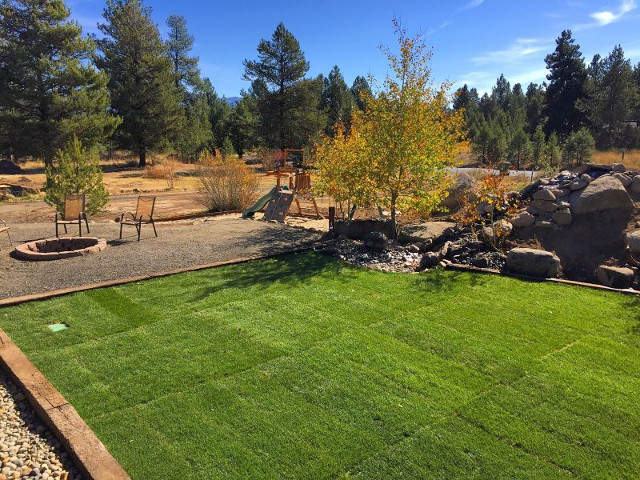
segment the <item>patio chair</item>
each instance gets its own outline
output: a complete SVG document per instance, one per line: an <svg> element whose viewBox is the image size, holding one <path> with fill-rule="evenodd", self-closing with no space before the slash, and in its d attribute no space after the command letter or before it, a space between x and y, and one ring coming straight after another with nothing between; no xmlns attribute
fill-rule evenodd
<svg viewBox="0 0 640 480"><path fill-rule="evenodd" d="M136 227L138 236L138 241L140 241L142 224L151 224L153 228L155 236L158 236L153 218L154 209L156 197L154 196L139 196L138 198L136 210L135 214L128 212L123 213L120 218L120 239L122 239L122 229L123 225L132 225Z"/></svg>
<svg viewBox="0 0 640 480"><path fill-rule="evenodd" d="M82 237L82 222L85 222L87 233L90 233L87 217L85 211L85 195L83 194L65 195L63 213L56 212L55 216L56 232L56 238L59 238L59 225L63 225L65 233L67 233L67 225L72 224L77 224L79 229L79 236Z"/></svg>
<svg viewBox="0 0 640 480"><path fill-rule="evenodd" d="M0 219L0 223L3 225L0 225L0 233L5 232L6 232L7 235L11 246L13 246L12 240L10 236L9 231L10 227L8 226L4 220Z"/></svg>

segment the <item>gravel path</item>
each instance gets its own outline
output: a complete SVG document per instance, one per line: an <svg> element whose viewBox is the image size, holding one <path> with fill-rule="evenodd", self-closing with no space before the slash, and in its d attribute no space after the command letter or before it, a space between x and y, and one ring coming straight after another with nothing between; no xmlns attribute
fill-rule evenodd
<svg viewBox="0 0 640 480"><path fill-rule="evenodd" d="M140 243L136 241L135 228L129 226L122 241L117 240L119 226L116 222L90 223L91 235L107 239L109 246L102 252L73 258L43 262L30 262L14 258L5 238L0 239L0 299L134 276L212 262L250 256L285 252L290 249L317 241L322 234L312 230L252 220L242 220L236 215L228 216L157 224L158 238L154 237L151 226L143 226L143 237ZM14 224L10 231L15 245L36 239L54 236L54 223L34 224Z"/></svg>
<svg viewBox="0 0 640 480"><path fill-rule="evenodd" d="M78 473L58 441L39 420L24 395L13 382L8 379L4 372L0 370L0 457L1 463L0 480L17 479L32 479L79 480L83 477Z"/></svg>

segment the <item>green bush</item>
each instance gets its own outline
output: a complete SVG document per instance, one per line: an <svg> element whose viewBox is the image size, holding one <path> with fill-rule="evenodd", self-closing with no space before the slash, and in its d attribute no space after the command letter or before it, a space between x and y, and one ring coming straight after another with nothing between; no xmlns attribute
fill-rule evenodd
<svg viewBox="0 0 640 480"><path fill-rule="evenodd" d="M91 216L103 210L108 201L108 193L103 182L103 175L96 156L92 161L92 151L84 148L80 140L74 137L64 148L58 151L52 164L46 168L45 201L56 208L59 212L63 212L65 196L71 194L85 194L86 198L85 212Z"/></svg>
<svg viewBox="0 0 640 480"><path fill-rule="evenodd" d="M582 128L576 132L571 133L567 138L563 151L563 160L565 164L572 164L581 165L591 160L595 147L595 142L593 137L587 128Z"/></svg>

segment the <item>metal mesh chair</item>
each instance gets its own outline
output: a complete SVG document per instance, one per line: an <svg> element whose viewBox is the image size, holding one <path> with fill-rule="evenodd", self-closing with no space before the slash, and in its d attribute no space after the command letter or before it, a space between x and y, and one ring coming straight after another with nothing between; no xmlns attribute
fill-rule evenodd
<svg viewBox="0 0 640 480"><path fill-rule="evenodd" d="M5 232L6 232L7 235L9 240L10 245L13 246L12 240L10 236L9 231L10 227L8 226L4 220L0 219L0 223L3 225L0 225L0 233Z"/></svg>
<svg viewBox="0 0 640 480"><path fill-rule="evenodd" d="M138 241L140 241L141 233L141 228L143 224L151 224L153 228L155 236L158 236L153 218L154 209L156 197L154 196L138 196L137 206L135 214L128 212L123 213L120 218L120 239L122 239L122 229L123 225L132 225L136 227L138 236Z"/></svg>
<svg viewBox="0 0 640 480"><path fill-rule="evenodd" d="M82 237L82 221L84 220L88 234L90 232L87 217L85 211L85 194L77 194L75 195L66 195L64 203L63 213L56 212L55 217L56 233L56 237L59 237L59 225L63 225L65 233L67 233L67 225L72 224L78 224L79 232L79 236Z"/></svg>

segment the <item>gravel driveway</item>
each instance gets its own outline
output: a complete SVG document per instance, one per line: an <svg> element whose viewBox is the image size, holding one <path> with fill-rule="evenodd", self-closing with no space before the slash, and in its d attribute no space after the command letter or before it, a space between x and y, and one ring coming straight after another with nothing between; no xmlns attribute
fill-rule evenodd
<svg viewBox="0 0 640 480"><path fill-rule="evenodd" d="M116 222L90 223L91 235L107 239L109 247L102 252L67 259L41 262L30 262L14 258L5 236L0 238L0 298L12 297L105 281L242 257L285 252L295 247L311 244L319 239L321 234L317 231L251 220L242 220L236 215L157 224L158 238L154 237L151 226L143 226L143 237L140 242L136 242L135 227L125 227L125 238L121 241L117 240L119 226ZM54 236L54 223L12 224L11 234L15 244Z"/></svg>

